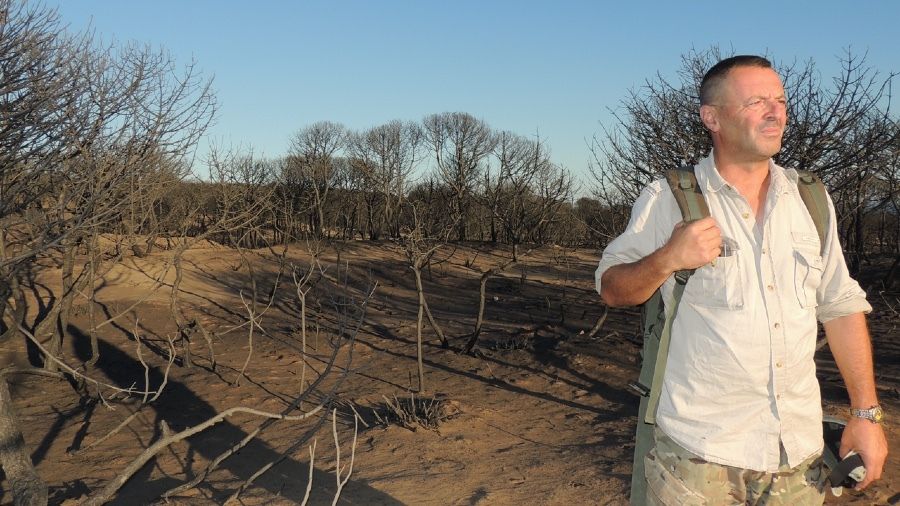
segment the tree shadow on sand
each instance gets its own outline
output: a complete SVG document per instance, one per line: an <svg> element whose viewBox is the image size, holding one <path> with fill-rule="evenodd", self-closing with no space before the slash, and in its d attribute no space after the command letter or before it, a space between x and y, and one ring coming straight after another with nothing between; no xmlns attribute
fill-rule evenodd
<svg viewBox="0 0 900 506"><path fill-rule="evenodd" d="M212 459L246 436L248 432L226 420L205 431L186 440L189 447L188 454L183 461L185 477L173 477L151 478L156 459L148 463L123 486L110 504L128 505L145 504L158 498L166 491L191 478L206 465L192 467L191 462L199 456L204 462ZM181 382L175 381L170 377L161 397L150 406L156 415L154 441L160 436L163 420L175 431L195 425L217 414L217 410ZM288 457L254 482L254 486L285 499L300 502L304 496L309 469L307 464ZM96 366L113 382L123 387L143 383L143 365L107 341L99 339L100 358ZM255 439L238 453L223 462L219 467L231 474L235 483L245 480L264 464L279 459L281 451ZM344 488L339 503L346 505L389 505L402 504L391 496L371 487L361 480L350 480ZM335 490L335 478L332 472L313 469L313 491L309 499L312 504L331 503ZM87 360L90 354L89 337L80 328L70 325L69 329L78 359ZM220 489L208 482L203 482L197 487L209 501L221 503L233 490ZM150 385L160 385L163 375L157 368L150 371ZM306 427L300 427L298 431L298 439ZM65 499L57 495L54 500Z"/></svg>

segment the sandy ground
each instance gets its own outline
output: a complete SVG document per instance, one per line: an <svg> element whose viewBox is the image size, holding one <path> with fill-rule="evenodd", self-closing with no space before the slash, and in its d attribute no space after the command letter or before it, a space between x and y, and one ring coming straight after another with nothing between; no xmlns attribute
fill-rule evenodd
<svg viewBox="0 0 900 506"><path fill-rule="evenodd" d="M321 265L327 269L307 295L307 357L301 354L300 302L290 276L280 276L274 302L266 309L280 267L268 249L247 253L247 263L234 251L208 244L187 252L181 298L188 314L214 332L215 370L199 335L192 342L194 368L173 364L161 397L144 405L139 394L124 399L103 388L105 403L78 395L68 382L17 375L11 383L25 438L39 473L49 483L52 503L76 504L120 472L167 430L179 432L236 405L281 413L313 381L325 370L335 342L343 343L329 372L292 414L307 411L332 392L338 400L335 413L320 413L305 421L274 421L237 454L224 461L198 486L169 498L173 504L221 504L262 465L278 462L243 491L235 504L298 504L303 501L310 473L310 444L316 440L310 504L330 504L336 488L336 433L345 477L353 443L354 410L361 416L352 470L338 504L510 505L519 504L626 504L637 401L625 385L637 376L637 311L611 311L601 331L592 338L587 335L603 311L591 284L597 252L548 247L532 253L487 283L486 321L475 356L458 353L475 325L480 272L505 262L507 253L482 246L460 247L437 254L442 262L425 275L426 296L439 324L450 338L450 349L443 349L426 322L424 332L426 395L440 400L442 420L436 429L379 424L386 398L406 399L416 387L416 294L413 273L404 265L402 251L393 244L348 243L323 251ZM126 313L98 330L101 358L89 376L122 387L161 384L170 338L176 331L168 304L173 271L165 271L170 252L158 251L146 259L130 258L108 275L99 290L93 316L86 302L79 302L65 342L66 362L76 367L89 357L88 328L114 315ZM157 501L164 492L202 473L212 459L259 428L265 419L249 414L238 414L197 435L169 446L136 473L114 498L112 504L145 504ZM886 426L892 450L885 479L864 493L847 493L829 504L897 504L900 500L897 421L900 417L900 325L898 296L872 292L876 312L870 318L875 343L880 394L889 422ZM817 357L827 412L840 414L847 398L826 349ZM246 307L253 298L249 262L256 282L258 323L251 345ZM0 343L0 361L25 363L22 342ZM287 252L285 266L308 267L308 253L300 245ZM54 269L39 276L36 296L48 298L54 287ZM133 413L137 413L123 429L101 441ZM11 504L9 492L0 492L0 504ZM147 374L137 355L139 335L142 359L149 365ZM367 312L354 332L363 300ZM164 271L162 287L151 290ZM237 380L249 354L245 376Z"/></svg>

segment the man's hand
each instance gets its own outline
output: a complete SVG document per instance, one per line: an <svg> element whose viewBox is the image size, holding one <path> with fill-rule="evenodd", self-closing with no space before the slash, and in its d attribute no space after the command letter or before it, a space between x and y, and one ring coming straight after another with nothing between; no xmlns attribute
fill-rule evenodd
<svg viewBox="0 0 900 506"><path fill-rule="evenodd" d="M693 269L707 264L719 255L722 242L720 231L713 218L709 217L687 224L680 222L675 226L666 244L649 255L635 262L615 265L606 270L602 277L601 286L601 297L607 305L615 307L638 305L644 303L663 282L674 272L685 269Z"/></svg>
<svg viewBox="0 0 900 506"><path fill-rule="evenodd" d="M671 272L682 270L698 268L709 263L720 255L722 242L721 233L713 217L707 217L687 224L680 222L676 225L666 245L662 248L665 252Z"/></svg>
<svg viewBox="0 0 900 506"><path fill-rule="evenodd" d="M888 447L882 424L873 423L866 419L851 417L843 432L839 453L843 457L851 450L856 451L862 458L866 471L865 479L855 486L855 490L862 490L874 481L880 479L888 451Z"/></svg>

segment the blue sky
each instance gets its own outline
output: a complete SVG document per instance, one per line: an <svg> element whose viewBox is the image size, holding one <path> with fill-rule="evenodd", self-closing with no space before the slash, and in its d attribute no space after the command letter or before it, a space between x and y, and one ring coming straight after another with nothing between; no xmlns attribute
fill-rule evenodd
<svg viewBox="0 0 900 506"><path fill-rule="evenodd" d="M465 1L306 1L156 0L152 1L93 0L45 0L48 6L57 7L64 22L75 32L91 26L106 40L137 41L165 48L181 63L194 59L205 75L212 76L220 107L218 119L199 148L201 154L209 143L242 145L270 157L285 154L292 133L318 120L336 121L359 131L394 119L421 120L426 114L462 110L483 119L495 129L542 137L551 145L554 160L583 177L590 157L586 140L612 123L609 108L616 108L627 92L658 72L673 77L685 52L717 45L743 53L766 53L781 61L814 59L826 78L838 71L837 58L849 47L856 53L867 52L869 64L883 73L900 70L900 1L711 2Z"/></svg>

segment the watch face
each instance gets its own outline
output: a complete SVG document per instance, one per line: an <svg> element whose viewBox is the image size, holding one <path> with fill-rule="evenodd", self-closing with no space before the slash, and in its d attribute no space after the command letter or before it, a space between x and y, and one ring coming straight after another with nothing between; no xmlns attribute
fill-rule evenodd
<svg viewBox="0 0 900 506"><path fill-rule="evenodd" d="M882 423L884 418L884 414L883 409L879 406L872 406L871 408L865 409L851 409L851 415L857 417L866 419L871 421L874 423Z"/></svg>

